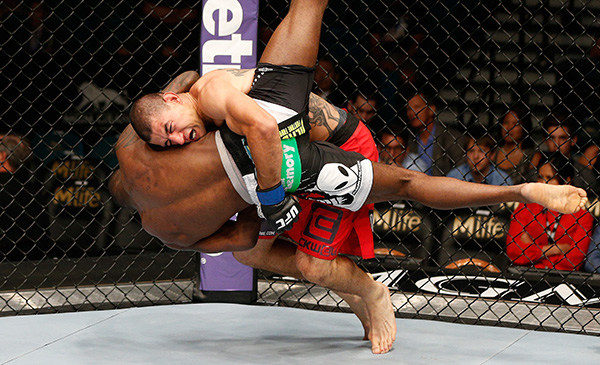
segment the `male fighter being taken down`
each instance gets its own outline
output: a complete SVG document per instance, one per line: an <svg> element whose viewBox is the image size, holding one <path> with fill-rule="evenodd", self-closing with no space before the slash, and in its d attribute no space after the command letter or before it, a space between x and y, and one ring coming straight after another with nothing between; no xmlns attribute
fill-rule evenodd
<svg viewBox="0 0 600 365"><path fill-rule="evenodd" d="M231 227L229 217L249 206L235 190L224 169L216 145L215 133L211 132L195 143L158 151L141 141L129 126L121 136L116 148L121 169L110 180L111 192L120 203L138 211L145 229L172 247L202 250L209 252L226 250L231 251L245 250L253 246L253 240L224 239L208 240L204 245L201 239L210 236L222 226ZM586 201L585 194L582 190L569 186L554 186L543 184L528 184L504 187L474 184L443 177L433 177L387 165L373 164L374 182L369 202L406 199L419 201L435 208L446 209L468 206L478 206L511 201L530 202L535 201L552 209L568 213L581 209ZM310 275L303 274L307 279L343 293L369 295L370 285L360 273L364 274L346 258L339 257L333 260L328 273L342 277L346 274L359 276L358 280L339 280L347 285L338 288L326 283L326 278L311 272L311 268L296 258L297 265L304 268ZM364 315L360 320L371 325L370 339L375 353L386 352L391 346L396 331L389 319L389 307L384 310L374 309L374 319ZM248 229L258 230L253 214L255 209L251 207L244 212L237 223L250 225ZM288 269L295 270L294 266L286 265ZM380 298L376 303L387 303ZM279 268L278 272L285 273L284 269Z"/></svg>
<svg viewBox="0 0 600 365"><path fill-rule="evenodd" d="M173 228L179 225L185 227L179 231L167 232L162 229L156 229L162 225L165 229L170 224L164 221L164 220L168 218L172 218L175 216L171 216L166 213L162 218L158 218L164 222L155 221L153 222L151 216L160 216L161 214L148 213L148 209L153 210L159 207L161 205L160 202L157 206L151 207L147 209L145 215L140 211L141 215L144 222L144 216L148 217L145 221L145 227L150 230L154 230L155 233L159 235L159 237L168 242L171 242L171 246L175 243L182 244L186 247L193 247L189 246L196 242L195 240L205 236L200 236L190 231L198 231L194 228L192 229L186 225L185 221L180 220L176 222L175 221L171 222L174 224ZM391 330L383 328L384 329L375 329L372 331L374 339L372 337L373 347L373 352L386 352L389 348L393 339L391 332L395 333L395 329ZM310 15L311 11L314 13L314 11L310 10L310 6L305 7L302 9L298 9L294 1L290 10L290 14L296 14L296 19L304 18L306 17L298 15L302 15L302 11L305 11L304 15ZM287 22L283 21L282 24L282 31L278 34L294 34L293 32L289 33L289 28L295 24L292 22ZM138 195L136 198L136 194L140 193L140 191L134 191L130 190L130 195L128 198L132 198L132 201L137 201L138 198L145 194ZM332 202L335 201L342 203L348 200L350 198L341 196L343 197L337 198L333 197ZM389 318L389 316L379 314L379 317L382 317L382 320L380 321L375 320L374 322L377 323L384 322L382 323L388 322L389 327L389 319L383 318L385 317ZM191 133L192 139L195 139L203 133L198 133L193 129ZM128 133L124 133L125 139L123 139L120 147L124 147ZM117 174L115 182L119 183L122 176L118 175ZM140 202L132 203L132 205L144 206L144 203L138 204ZM127 169L123 167L124 163L120 163L123 169L124 174ZM171 125L164 125L169 128L164 132L170 131ZM336 158L344 158L344 156L338 156L336 152L334 155L336 155ZM129 179L133 178L134 180L138 177L130 175ZM209 187L206 193L210 195L211 191ZM327 186L327 179L323 179L326 181L321 181L321 183L325 183ZM354 162L357 162L356 157L352 157ZM325 151L330 151L334 152L333 150L329 149L325 149ZM388 182L395 184L395 183L392 179ZM320 193L319 189L315 189L315 192ZM388 185L390 189L394 189L394 187ZM224 191L219 190L216 195ZM312 171L309 169L305 169L310 173ZM371 185L367 184L367 191L370 186ZM378 186L375 182L374 189ZM209 158L210 156L209 154L204 157ZM212 182L218 182L218 177L217 179ZM383 191L384 195L389 192ZM335 166L339 168L344 168L341 166ZM188 168L192 168L192 166L185 166ZM274 34L274 38L276 39L278 38ZM375 181L377 181L377 177L375 175ZM134 186L132 190L137 190ZM399 198L396 195L394 198L395 199ZM387 200L390 198L385 198L382 200ZM210 183L210 179L208 179L207 182ZM452 207L455 205L451 205L447 207ZM198 217L197 214L193 219ZM182 113L174 115L182 115ZM365 198L367 194L363 194ZM167 203L163 200L163 204ZM457 204L461 204L460 202L456 202ZM348 283L353 281L345 281ZM264 53L269 54L269 51ZM128 178L123 179L128 181ZM331 261L336 263L336 260ZM179 109L180 111L186 109ZM194 109L192 110L195 112L197 111ZM182 168L185 165L181 165ZM205 171L210 171L210 169L209 169ZM350 169L346 170L350 172ZM314 185L318 185L318 182ZM132 192L134 196L131 196ZM355 205L361 205L360 203ZM160 207L159 210L163 210ZM203 187L198 187L201 189ZM199 206L195 208L200 208ZM198 221L203 221L202 219ZM327 284L323 286L328 286ZM160 201L160 198L157 200ZM212 141L214 142L214 138ZM317 176L321 176L320 174ZM328 287L332 287L331 285ZM317 38L318 40L318 33ZM223 157L223 155L220 156ZM335 159L332 160L335 161ZM352 166L352 164L349 165ZM377 173L374 174L377 175ZM211 222L205 222L210 223ZM381 300L378 301L381 302ZM392 323L395 324L395 322ZM345 166L348 167L350 166ZM161 167L156 167L159 168ZM173 193L175 192L170 192ZM352 198L354 197L349 197ZM478 204L480 203L475 203ZM168 205L170 204L165 204ZM233 249L235 248L230 248ZM334 266L329 266L332 267ZM333 270L328 270L331 271ZM320 275L315 275L318 276ZM389 301L389 296L388 299ZM376 315L377 317L377 312Z"/></svg>

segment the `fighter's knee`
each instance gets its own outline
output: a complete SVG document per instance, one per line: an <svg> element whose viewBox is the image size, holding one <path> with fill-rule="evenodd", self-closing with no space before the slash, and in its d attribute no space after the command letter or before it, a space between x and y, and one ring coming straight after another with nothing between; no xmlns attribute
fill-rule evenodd
<svg viewBox="0 0 600 365"><path fill-rule="evenodd" d="M318 284L325 281L329 275L329 273L332 262L328 260L319 259L298 251L295 257L296 261L296 265L298 269L306 279L314 283Z"/></svg>

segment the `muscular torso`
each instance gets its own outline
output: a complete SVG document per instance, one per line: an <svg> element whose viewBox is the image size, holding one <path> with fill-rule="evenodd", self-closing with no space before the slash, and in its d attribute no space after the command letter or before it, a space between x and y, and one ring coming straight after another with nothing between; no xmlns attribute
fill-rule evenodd
<svg viewBox="0 0 600 365"><path fill-rule="evenodd" d="M228 220L232 215L248 206L234 190L222 166L216 146L214 133L209 133L198 141L187 145L161 150L155 150L138 138L129 125L120 137L116 147L116 151L121 170L123 186L141 217L143 228L166 243L191 244L212 234Z"/></svg>
<svg viewBox="0 0 600 365"><path fill-rule="evenodd" d="M199 109L203 111L201 118L207 125L213 125L219 128L224 122L224 111L225 99L221 91L227 88L231 88L244 94L248 94L252 87L255 69L224 69L212 71L203 76L190 88L189 92L197 101L199 105ZM310 136L310 141L324 141L329 139L339 122L339 114L335 108L323 99L311 93L309 102Z"/></svg>

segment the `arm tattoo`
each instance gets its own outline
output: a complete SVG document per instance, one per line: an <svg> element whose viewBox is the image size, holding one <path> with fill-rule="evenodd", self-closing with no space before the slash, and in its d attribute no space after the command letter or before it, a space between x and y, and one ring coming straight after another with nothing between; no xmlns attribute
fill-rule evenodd
<svg viewBox="0 0 600 365"><path fill-rule="evenodd" d="M311 92L309 100L309 123L311 127L315 127L322 126L326 128L328 132L328 140L332 135L335 128L334 126L333 130L329 123L333 123L336 127L340 122L340 115L334 116L333 111L335 111L334 107L323 99L312 93Z"/></svg>
<svg viewBox="0 0 600 365"><path fill-rule="evenodd" d="M195 82L200 78L199 74L195 71L187 71L179 75L166 86L162 91L165 92L184 92L188 91Z"/></svg>
<svg viewBox="0 0 600 365"><path fill-rule="evenodd" d="M248 69L228 69L225 71L236 77L242 77L247 73L254 70Z"/></svg>

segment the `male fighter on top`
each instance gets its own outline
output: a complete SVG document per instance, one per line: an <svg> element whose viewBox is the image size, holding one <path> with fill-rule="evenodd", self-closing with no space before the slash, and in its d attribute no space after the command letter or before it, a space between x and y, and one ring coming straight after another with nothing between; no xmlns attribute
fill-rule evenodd
<svg viewBox="0 0 600 365"><path fill-rule="evenodd" d="M194 146L193 150L202 152L204 156L189 157L189 147L179 154L174 150L161 152L159 156L146 146L142 146L133 139L130 147L135 147L127 150L128 144L127 138L135 138L125 132L118 147L118 153L122 171L110 182L114 192L130 205L140 211L145 228L167 242L183 247L194 247L198 240L214 232L233 211L241 209L238 205L240 199L232 199L226 202L221 198L231 194L231 184L224 183L221 166L213 166L221 162L228 166L231 156L221 148L221 161L214 159L214 144L220 140L209 134ZM457 196L457 201L449 201L447 193L439 198L426 197L430 190L426 180L423 189L419 189L418 184L423 177L403 171L389 171L376 165L373 168L375 182L370 192L371 183L361 184L357 181L342 181L352 184L350 191L342 188L342 197L329 196L330 201L357 208L368 194L373 201L412 198L434 206L450 208L458 206L492 204L505 200L536 199L571 209L581 204L585 197L578 191L562 191L554 200L547 197L547 191L542 191L540 187L524 187L518 191L481 191L480 187L470 187L475 196ZM339 153L329 145L320 145L312 151L330 151L336 156L330 160L318 159L314 162L309 154L309 161L303 167L303 172L314 173L312 187L318 191L331 180L327 174L334 171L327 170L327 161L340 161L346 162L346 169L338 163L332 166L348 174L355 172L357 179L364 179L361 170L368 174L371 166L363 157ZM380 306L369 320L378 327L372 329L370 337L373 344L373 352L385 352L389 350L395 334L395 322L390 323L389 316L381 313L392 307L379 300L370 300L374 307ZM164 125L166 135L173 130L174 118L190 111L190 93L181 96L168 94L167 103L173 103L164 111L173 118ZM301 7L293 2L287 18L302 15L314 15L314 9L320 7ZM247 197L255 191L248 186L243 189L251 172L238 182L237 192L246 198L248 202L257 201ZM194 140L204 133L202 124L189 125L189 139ZM235 155L236 138L225 129L223 138ZM164 178L170 172L189 177L175 183ZM280 34L291 34L288 28L295 24L284 21L278 30L283 29ZM192 102L191 109L196 115L189 113L189 117L198 119L198 115L202 115L202 109L195 108ZM235 164L231 164L229 178L235 182L237 173ZM305 78L306 70L296 69L296 74L291 77ZM258 72L274 72L276 77L283 72L269 67ZM251 160L247 159L245 164L236 166L240 169L251 166ZM440 187L449 181L436 181L433 185ZM341 180L338 173L332 177L336 184ZM291 124L301 131L304 123ZM340 193L335 189L330 189L325 193ZM183 163L181 159L184 152L188 158ZM325 173L317 175L323 164ZM260 95L260 87L255 83L255 90ZM337 288L341 291L347 289L350 294L353 288ZM268 91L260 96L269 99ZM165 142L168 146L171 142L168 136ZM206 226L198 227L198 222L203 222ZM238 158L248 157L243 154L238 154ZM295 112L302 112L301 108L295 108ZM285 130L293 135L293 129ZM194 172L202 176L191 176ZM147 109L152 105L148 105L140 110ZM220 246L218 250L228 249ZM348 194L351 190L356 195ZM211 206L219 211L211 210Z"/></svg>
<svg viewBox="0 0 600 365"><path fill-rule="evenodd" d="M292 198L285 194L281 185L283 179L287 191L296 192L344 208L358 210L367 200L378 201L398 190L395 181L384 178L373 181L374 173L387 177L362 156L343 152L328 143L308 143L309 126L306 115L314 65L318 49L321 20L328 0L292 1L289 12L275 31L254 73L244 70L216 70L202 77L192 86L189 93L168 93L147 95L136 102L132 108L132 125L141 138L153 144L167 146L195 141L204 134L209 124L221 127L217 139L222 161L238 192L248 201L260 204L275 229L282 230L291 226L290 215L281 215L296 210ZM284 177L272 172L281 170L282 155L286 157ZM272 133L273 125L282 141L273 142ZM269 187L266 181L275 182ZM285 153L277 153L278 148Z"/></svg>
<svg viewBox="0 0 600 365"><path fill-rule="evenodd" d="M373 257L373 244L368 205L353 212L331 207L320 214L319 218L327 218L324 214L335 215L339 225L326 233L332 242L325 244L307 243L295 257L307 278L318 276L328 278L317 283L337 289L336 282L354 283L354 287L347 289L352 293L362 289L364 300L351 294L339 293L353 308L365 326L365 335L371 339L374 353L388 352L395 336L395 322L387 288L374 282L347 259L335 259L338 252L362 255L367 258ZM212 117L225 115L230 117L228 124L236 124L235 116L246 116L248 105L242 110L235 108L249 99L237 89L247 93L254 82L252 94L263 96L264 104L270 111L293 117L306 108L312 77L312 68L296 66L278 68L263 76L261 81L253 82L254 70L230 70L213 72L196 83L189 94L179 94L167 93L148 96L138 101L132 109L133 122L151 120L160 125L159 134L163 131L162 124L156 122L151 114L156 106L166 100L175 109L163 110L162 117L173 118L165 127L170 131L182 129L173 125L191 119L191 124L185 124L181 133L172 133L172 140L165 140L165 146L180 143L185 139L193 140L204 134L205 126L197 122L205 122L210 129L215 120L206 117L205 111L178 107L197 91L218 90L232 100L242 100L232 108L228 107L218 108L220 98L208 107ZM309 58L311 67L316 57L320 25L325 2L320 1L295 2L291 4L289 13L269 42L260 62L284 62L273 55L280 53L282 47L290 47L297 52L295 56L287 50L281 54L300 60L294 63L306 64ZM377 158L377 150L368 130L354 118L346 119L345 112L333 109L337 123L331 128L325 118L330 116L319 109L311 120L317 127L311 131L311 137L330 140L347 148L351 148L373 158ZM298 242L309 218L315 215L310 202L302 201L302 205L305 209L301 215L302 222L288 233L296 232ZM286 110L278 105L267 103L277 91L290 93L280 103L292 98L293 110ZM136 123L141 135L147 134L145 139L163 145L152 138L152 124ZM298 276L296 264L276 271ZM298 130L307 130L306 121L294 124ZM295 140L290 138L291 146L286 144L286 150L295 149ZM284 86L279 90L268 89L274 84ZM296 177L300 177L299 160L295 160L297 166ZM249 173L253 176L252 161L248 161ZM188 85L172 91L188 91ZM168 241L171 247L181 247L174 244L179 241ZM290 41L289 34L294 34L296 43ZM311 21L290 21L290 19L310 19ZM267 240L261 240L261 247L265 248ZM272 255L261 255L259 261ZM220 240L217 244L221 246L227 240ZM257 261L257 255L252 253L251 258ZM310 264L317 259L320 265ZM367 311L371 312L371 318L367 318ZM315 103L324 103L322 98ZM290 127L287 132L294 134ZM186 79L186 85L192 80ZM187 75L194 77L193 72Z"/></svg>

